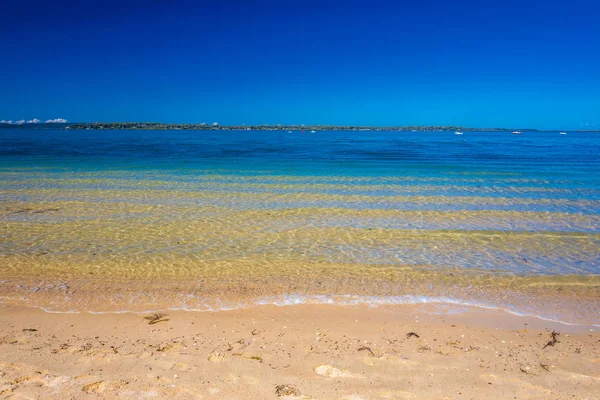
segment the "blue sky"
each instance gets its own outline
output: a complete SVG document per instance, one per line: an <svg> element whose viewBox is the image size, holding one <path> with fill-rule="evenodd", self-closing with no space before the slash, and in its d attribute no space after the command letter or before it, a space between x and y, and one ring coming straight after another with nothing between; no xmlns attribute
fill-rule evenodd
<svg viewBox="0 0 600 400"><path fill-rule="evenodd" d="M450 125L554 128L559 129L600 128L600 2L594 0L548 1L521 0L485 1L478 0L362 1L117 1L21 1L3 5L0 28L0 120L65 118L71 121L111 121L216 122L223 124L297 123L384 125Z"/></svg>

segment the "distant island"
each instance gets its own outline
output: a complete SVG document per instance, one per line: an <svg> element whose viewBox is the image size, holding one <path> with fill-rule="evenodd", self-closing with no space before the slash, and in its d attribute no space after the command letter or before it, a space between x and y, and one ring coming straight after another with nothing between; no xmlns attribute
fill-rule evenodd
<svg viewBox="0 0 600 400"><path fill-rule="evenodd" d="M79 130L187 130L210 131L309 131L390 131L413 132L455 131L466 132L511 132L515 131L528 132L558 131L560 130L542 130L534 128L488 128L445 125L410 126L370 126L348 125L288 125L274 124L252 125L220 125L216 123L208 124L204 123L196 124L182 124L151 122L100 122L78 123L30 123L10 124L0 122L0 128L17 129L56 129ZM600 130L578 130L570 130L570 131L591 132L600 132Z"/></svg>
<svg viewBox="0 0 600 400"><path fill-rule="evenodd" d="M537 129L527 128L476 128L457 126L365 126L343 125L272 125L268 124L262 125L220 125L216 123L210 124L175 124L136 122L97 122L93 123L73 123L64 128L73 129L100 130L208 130L241 131L245 130L252 131L298 131L302 130L309 131L313 130L318 131L420 131L424 132L429 131L476 131L505 132L517 130L522 131L538 131Z"/></svg>

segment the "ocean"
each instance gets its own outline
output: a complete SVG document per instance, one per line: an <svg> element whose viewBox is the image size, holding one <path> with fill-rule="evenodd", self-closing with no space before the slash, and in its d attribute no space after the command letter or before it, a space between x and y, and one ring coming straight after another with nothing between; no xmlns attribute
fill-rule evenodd
<svg viewBox="0 0 600 400"><path fill-rule="evenodd" d="M191 310L219 310L268 304L329 303L351 306L416 303L437 304L441 311L467 306L488 307L576 324L599 324L600 301L600 133L524 132L521 136L505 132L402 132L380 131L180 131L24 129L0 129L0 300L30 305L58 312L110 312L184 309Z"/></svg>

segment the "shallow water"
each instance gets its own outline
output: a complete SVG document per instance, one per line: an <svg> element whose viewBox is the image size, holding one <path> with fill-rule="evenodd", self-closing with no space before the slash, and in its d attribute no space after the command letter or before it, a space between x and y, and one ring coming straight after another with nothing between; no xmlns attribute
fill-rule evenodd
<svg viewBox="0 0 600 400"><path fill-rule="evenodd" d="M592 133L527 133L517 136L506 133L466 133L460 137L449 132L410 133L404 132L301 132L101 131L23 130L0 130L0 293L3 298L55 310L131 311L172 308L203 309L232 308L261 303L291 304L302 301L343 303L392 304L404 301L441 301L503 307L514 311L580 323L597 323L600 293L600 135Z"/></svg>

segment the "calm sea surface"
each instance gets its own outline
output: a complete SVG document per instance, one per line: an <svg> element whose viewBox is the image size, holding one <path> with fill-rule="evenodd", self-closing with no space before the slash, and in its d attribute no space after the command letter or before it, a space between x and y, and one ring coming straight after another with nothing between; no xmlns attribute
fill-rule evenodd
<svg viewBox="0 0 600 400"><path fill-rule="evenodd" d="M169 309L220 309L266 303L289 304L305 302L389 304L429 302L444 305L470 304L494 307L576 323L597 324L600 308L600 133L546 132L517 134L480 132L392 132L182 131L97 131L0 129L0 297L53 310L102 311Z"/></svg>

